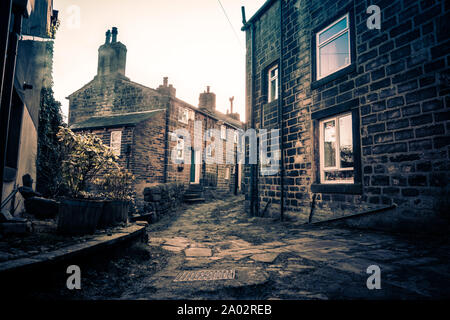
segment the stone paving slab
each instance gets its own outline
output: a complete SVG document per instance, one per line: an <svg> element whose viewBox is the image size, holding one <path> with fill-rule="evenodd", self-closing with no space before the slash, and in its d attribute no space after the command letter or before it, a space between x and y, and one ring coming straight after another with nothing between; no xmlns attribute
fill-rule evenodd
<svg viewBox="0 0 450 320"><path fill-rule="evenodd" d="M264 254L257 254L250 257L252 260L260 262L271 263L278 257L278 254L276 253L266 253Z"/></svg>
<svg viewBox="0 0 450 320"><path fill-rule="evenodd" d="M185 247L177 247L168 245L164 245L161 247L165 250L177 253L179 252L183 252L184 248Z"/></svg>
<svg viewBox="0 0 450 320"><path fill-rule="evenodd" d="M211 249L207 248L189 248L184 251L186 256L189 257L208 257L212 255L212 253Z"/></svg>
<svg viewBox="0 0 450 320"><path fill-rule="evenodd" d="M381 264L377 262L365 259L356 258L352 258L346 261L337 261L330 264L331 267L345 272L348 272L363 275L361 274L367 275L367 269L369 266L376 265L380 267L382 273L388 272L392 272L394 269L394 267L387 265Z"/></svg>
<svg viewBox="0 0 450 320"><path fill-rule="evenodd" d="M169 239L165 238L161 239L164 240L164 244L167 245L179 247L183 247L183 248L187 247L189 243L189 239L178 237L176 238Z"/></svg>

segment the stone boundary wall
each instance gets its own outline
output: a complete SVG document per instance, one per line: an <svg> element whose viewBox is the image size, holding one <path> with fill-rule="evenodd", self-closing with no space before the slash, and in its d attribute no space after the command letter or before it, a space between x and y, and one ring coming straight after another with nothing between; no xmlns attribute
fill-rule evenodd
<svg viewBox="0 0 450 320"><path fill-rule="evenodd" d="M174 210L182 204L185 191L185 186L181 183L163 183L147 187L143 190L145 204L144 207L144 214L151 214L150 222L154 222L157 221L171 210Z"/></svg>

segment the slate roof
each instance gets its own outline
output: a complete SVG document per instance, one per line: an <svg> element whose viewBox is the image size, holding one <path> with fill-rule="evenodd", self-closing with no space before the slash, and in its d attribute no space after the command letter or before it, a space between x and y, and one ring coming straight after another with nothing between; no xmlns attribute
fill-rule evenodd
<svg viewBox="0 0 450 320"><path fill-rule="evenodd" d="M217 119L232 125L238 128L242 128L243 125L241 121L236 120L230 117L225 114L218 111L210 112L209 110L201 109L201 111L210 116Z"/></svg>
<svg viewBox="0 0 450 320"><path fill-rule="evenodd" d="M226 123L235 127L236 128L241 129L243 128L243 124L241 121L234 119L223 113L219 111L215 110L212 112L205 108L199 108L192 105L178 98L175 97L171 98L183 104L183 107L187 107L191 109L196 112L198 112L216 120L225 122Z"/></svg>
<svg viewBox="0 0 450 320"><path fill-rule="evenodd" d="M165 110L163 109L158 109L156 110L152 110L141 112L130 113L110 115L106 116L98 116L92 117L86 120L71 125L70 129L74 130L87 129L104 128L111 127L132 126L136 124L149 119L160 112Z"/></svg>

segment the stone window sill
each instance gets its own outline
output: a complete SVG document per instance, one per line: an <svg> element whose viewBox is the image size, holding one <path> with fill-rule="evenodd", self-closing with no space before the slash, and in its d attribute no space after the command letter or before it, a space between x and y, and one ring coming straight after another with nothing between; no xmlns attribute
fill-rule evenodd
<svg viewBox="0 0 450 320"><path fill-rule="evenodd" d="M354 184L312 184L311 187L311 192L316 193L325 193L346 194L362 194L362 184L358 183Z"/></svg>
<svg viewBox="0 0 450 320"><path fill-rule="evenodd" d="M356 65L357 64L353 63L352 64L346 67L327 76L319 80L316 80L311 83L311 90L313 90L318 88L327 83L335 80L346 75L355 71L356 69Z"/></svg>

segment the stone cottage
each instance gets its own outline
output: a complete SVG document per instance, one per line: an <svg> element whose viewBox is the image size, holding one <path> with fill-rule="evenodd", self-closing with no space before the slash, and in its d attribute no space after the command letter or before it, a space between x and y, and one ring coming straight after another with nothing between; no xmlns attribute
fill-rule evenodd
<svg viewBox="0 0 450 320"><path fill-rule="evenodd" d="M263 159L245 168L245 185L247 210L259 215L268 205L271 211L299 217L308 221L312 206L316 208L312 220L328 218L373 210L381 210L396 207L395 214L403 218L424 220L448 211L448 198L450 107L449 88L450 44L447 23L450 12L449 1L376 0L372 1L294 0L268 0L248 22L243 14L243 30L246 34L246 85L247 89L246 102L247 128L280 129L282 142L279 146L281 155L280 170L274 175L263 175L261 169L264 165Z"/></svg>
<svg viewBox="0 0 450 320"><path fill-rule="evenodd" d="M176 90L164 77L163 82L156 90L134 82L125 76L126 55L127 51L125 45L117 41L117 29L106 32L106 41L99 49L97 74L93 80L69 96L69 127L76 132L91 132L101 137L104 143L112 147L119 157L122 165L130 170L136 177L136 193L139 199L143 198L143 190L146 186L157 183L180 182L186 185L193 184L207 185L223 192L237 192L240 188L240 170L235 163L226 163L226 156L234 158L236 153L238 130L242 128L239 115L233 112L224 114L216 110L216 96L209 88L199 96L199 106L195 107L176 97ZM225 161L203 161L206 157L220 155ZM214 148L215 144L210 143L215 139L222 142L221 151ZM184 134L176 134L180 130L184 130Z"/></svg>

